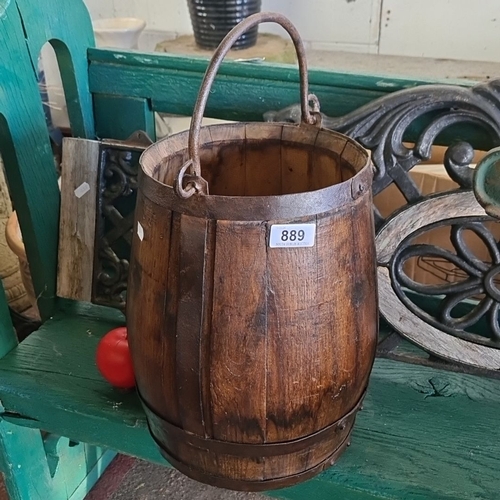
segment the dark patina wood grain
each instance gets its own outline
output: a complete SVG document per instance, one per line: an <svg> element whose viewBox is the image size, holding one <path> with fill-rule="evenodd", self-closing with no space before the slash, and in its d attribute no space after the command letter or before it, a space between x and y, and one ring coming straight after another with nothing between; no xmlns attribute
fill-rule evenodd
<svg viewBox="0 0 500 500"><path fill-rule="evenodd" d="M186 132L156 143L144 153L136 221L144 230L143 237L135 230L128 304L128 326L139 391L143 400L153 436L170 462L193 478L233 489L265 490L299 482L331 465L347 444L357 410L363 398L374 358L377 333L377 304L374 242L370 187L372 175L367 153L349 138L310 125L234 124L202 128L201 172L209 185L210 195L196 194L182 201L171 187L188 157ZM270 248L270 231L273 224L308 223L317 228L313 247Z"/></svg>

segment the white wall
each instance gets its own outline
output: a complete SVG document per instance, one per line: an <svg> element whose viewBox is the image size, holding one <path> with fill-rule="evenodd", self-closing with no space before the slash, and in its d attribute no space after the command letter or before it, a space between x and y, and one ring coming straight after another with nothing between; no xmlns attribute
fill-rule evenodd
<svg viewBox="0 0 500 500"><path fill-rule="evenodd" d="M302 36L313 48L399 55L500 62L500 0L262 0L263 10L272 10L281 12L288 16L301 32ZM190 33L191 29L186 0L85 0L93 18L128 16L141 17L147 21L149 30L181 34ZM281 32L269 26L264 26L263 31Z"/></svg>
<svg viewBox="0 0 500 500"><path fill-rule="evenodd" d="M314 48L321 49L334 49L362 52L376 52L379 29L379 16L381 0L263 0L263 10L276 11L287 15L299 30L303 39L311 43ZM280 33L280 28L275 29L264 27L263 31L269 31Z"/></svg>
<svg viewBox="0 0 500 500"><path fill-rule="evenodd" d="M382 22L380 44L380 53L396 55L423 56L441 58L455 58L484 61L500 61L500 0L494 0L383 0Z"/></svg>

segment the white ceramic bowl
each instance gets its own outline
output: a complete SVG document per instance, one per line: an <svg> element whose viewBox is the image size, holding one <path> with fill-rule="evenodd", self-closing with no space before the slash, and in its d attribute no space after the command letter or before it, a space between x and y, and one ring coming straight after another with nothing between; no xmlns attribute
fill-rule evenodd
<svg viewBox="0 0 500 500"><path fill-rule="evenodd" d="M104 19L98 19L93 21L93 27L96 39L97 46L102 47L107 47L127 49L137 49L139 37L147 24L144 20L136 18L108 18Z"/></svg>

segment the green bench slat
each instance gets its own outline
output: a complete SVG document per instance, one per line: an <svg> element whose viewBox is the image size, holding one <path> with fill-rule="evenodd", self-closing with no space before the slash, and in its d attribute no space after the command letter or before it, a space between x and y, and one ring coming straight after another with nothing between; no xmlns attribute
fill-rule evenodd
<svg viewBox="0 0 500 500"><path fill-rule="evenodd" d="M365 405L356 422L352 444L337 465L305 484L271 493L271 495L291 499L307 498L359 500L378 498L421 500L497 499L500 488L498 445L500 441L500 430L494 424L500 413L500 385L498 381L382 359L378 359L375 364ZM2 395L3 417L10 422L41 429L76 440L98 445L159 463L165 463L150 438L142 410L135 393L113 389L100 376L94 364L95 347L101 335L124 320L119 313L101 308L70 304L0 362L0 391Z"/></svg>
<svg viewBox="0 0 500 500"><path fill-rule="evenodd" d="M207 60L202 58L191 58L169 54L146 54L98 49L89 49L89 87L94 96L97 131L124 139L125 135L120 133L122 128L135 130L134 117L123 104L107 116L109 100L100 101L101 97L122 98L122 103L129 100L134 107L138 99L146 99L153 111L184 115L191 115L202 78L207 66ZM264 111L278 110L299 101L298 71L293 65L266 64L252 64L227 61L221 66L208 101L205 116L238 121L262 121ZM322 111L331 116L345 115L376 99L396 91L433 83L471 87L475 82L468 80L449 80L439 81L357 74L317 69L309 71L310 91L317 94L321 102ZM467 140L478 149L489 149L493 146L489 137L485 135L483 130L471 125L462 124L451 128L439 136L438 144L449 144L458 140ZM414 141L429 122L429 117L417 120L408 130L404 140Z"/></svg>

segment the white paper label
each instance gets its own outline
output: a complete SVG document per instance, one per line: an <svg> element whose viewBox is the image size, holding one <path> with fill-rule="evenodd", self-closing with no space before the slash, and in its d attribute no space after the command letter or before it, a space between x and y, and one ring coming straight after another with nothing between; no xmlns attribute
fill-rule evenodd
<svg viewBox="0 0 500 500"><path fill-rule="evenodd" d="M137 222L137 233L140 240L143 241L144 237L144 229L140 222Z"/></svg>
<svg viewBox="0 0 500 500"><path fill-rule="evenodd" d="M315 243L316 224L276 224L271 225L269 241L269 246L272 248L289 247L313 247Z"/></svg>
<svg viewBox="0 0 500 500"><path fill-rule="evenodd" d="M77 198L80 198L90 191L90 187L88 183L86 182L84 182L74 190L74 193Z"/></svg>

